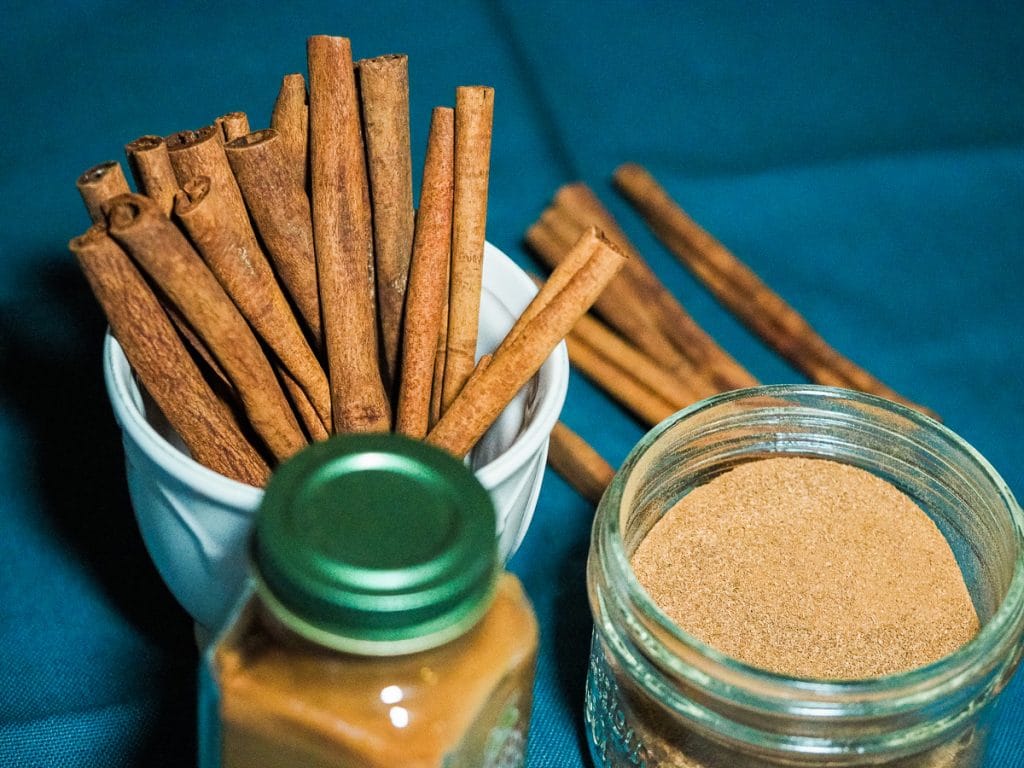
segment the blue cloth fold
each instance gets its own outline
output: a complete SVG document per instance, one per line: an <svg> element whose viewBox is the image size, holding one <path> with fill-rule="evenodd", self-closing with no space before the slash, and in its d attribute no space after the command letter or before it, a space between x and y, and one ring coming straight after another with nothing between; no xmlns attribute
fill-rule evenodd
<svg viewBox="0 0 1024 768"><path fill-rule="evenodd" d="M417 180L432 106L452 102L457 84L486 83L497 89L487 237L525 267L540 272L521 238L560 184L581 178L595 189L664 280L702 325L764 382L802 380L722 309L657 242L610 186L610 174L623 161L643 162L686 209L800 310L835 346L908 396L935 409L1002 472L1012 491L1024 494L1024 348L1019 297L1024 284L1024 7L1020 3L886 2L857 3L601 2L522 3L468 0L444 4L182 2L160 7L120 2L28 3L7 3L0 39L0 200L0 623L0 767L190 766L195 760L195 654L190 622L161 584L141 544L125 491L121 445L103 389L99 359L104 323L65 245L89 224L73 184L78 173L99 161L123 158L123 144L141 135L197 127L230 110L246 110L254 127L266 124L282 74L305 70L305 37L316 32L349 36L357 58L402 50L410 55L413 146ZM510 567L522 577L543 627L529 763L532 768L588 766L580 716L590 634L584 575L592 508L549 469L531 530ZM616 465L646 430L575 372L562 418ZM1018 674L1003 696L985 766L1024 768L1024 682Z"/></svg>

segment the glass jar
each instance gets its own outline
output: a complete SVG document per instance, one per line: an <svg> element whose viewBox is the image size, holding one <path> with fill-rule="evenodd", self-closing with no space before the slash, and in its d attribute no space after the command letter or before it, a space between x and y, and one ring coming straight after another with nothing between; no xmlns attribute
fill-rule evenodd
<svg viewBox="0 0 1024 768"><path fill-rule="evenodd" d="M588 593L595 624L585 698L585 719L592 756L597 767L758 768L769 766L887 766L891 768L964 768L980 766L994 703L1020 661L1024 623L1024 515L1006 485L981 455L948 429L921 414L885 400L835 388L812 386L770 386L732 392L695 404L657 426L636 446L602 498L594 523L588 565ZM871 471L909 495L939 526L957 559L981 623L979 634L960 649L932 664L902 673L856 681L826 681L790 678L745 665L722 654L677 627L649 598L630 569L630 556L655 523L686 493L740 463L782 454L826 458Z"/></svg>
<svg viewBox="0 0 1024 768"><path fill-rule="evenodd" d="M395 435L346 435L311 445L280 467L272 476L257 514L251 549L252 588L204 656L200 685L200 765L204 768L355 768L404 765L425 768L516 768L524 764L538 634L534 613L517 579L498 566L494 508L489 496L467 467L439 449Z"/></svg>

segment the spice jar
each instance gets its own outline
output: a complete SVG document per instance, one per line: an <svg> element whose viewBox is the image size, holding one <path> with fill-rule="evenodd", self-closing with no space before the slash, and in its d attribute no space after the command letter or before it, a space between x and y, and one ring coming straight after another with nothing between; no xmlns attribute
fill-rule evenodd
<svg viewBox="0 0 1024 768"><path fill-rule="evenodd" d="M967 768L981 765L994 705L1020 660L1024 627L1024 514L1003 481L981 455L948 429L917 412L878 398L826 386L775 386L736 391L703 401L658 425L636 446L603 496L594 522L588 566L588 591L595 624L585 696L585 723L596 767L755 768L770 766L887 766L891 768ZM831 459L870 471L908 495L931 517L951 545L981 623L979 634L955 651L928 666L860 681L785 678L731 659L675 626L644 592L631 569L630 557L658 520L687 492L741 463L781 455Z"/></svg>
<svg viewBox="0 0 1024 768"><path fill-rule="evenodd" d="M258 512L251 546L252 588L204 656L200 689L200 760L203 768L233 768L417 766L423 768L523 765L538 634L535 616L518 580L498 566L493 504L470 470L442 450L395 435L349 435L313 444L280 467L270 480Z"/></svg>

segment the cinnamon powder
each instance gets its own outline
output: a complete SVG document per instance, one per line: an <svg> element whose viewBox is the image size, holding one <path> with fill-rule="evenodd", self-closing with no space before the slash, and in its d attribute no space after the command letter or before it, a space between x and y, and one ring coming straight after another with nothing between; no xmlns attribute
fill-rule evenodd
<svg viewBox="0 0 1024 768"><path fill-rule="evenodd" d="M907 496L887 482L863 470L828 460L783 456L755 461L732 469L690 492L653 527L636 551L631 562L638 579L656 603L679 627L720 651L743 662L789 676L824 679L861 679L904 671L933 662L957 649L977 634L979 622L959 568L948 543L931 519Z"/></svg>

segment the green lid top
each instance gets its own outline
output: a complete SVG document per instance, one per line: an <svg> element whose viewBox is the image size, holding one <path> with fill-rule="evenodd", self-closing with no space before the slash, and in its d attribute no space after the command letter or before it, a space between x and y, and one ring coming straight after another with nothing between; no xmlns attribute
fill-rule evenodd
<svg viewBox="0 0 1024 768"><path fill-rule="evenodd" d="M280 621L298 634L331 648L366 655L389 655L414 652L442 644L470 629L489 607L498 571L494 508L488 494L465 464L435 447L394 434L340 435L309 446L278 468L268 484L257 517L253 547L253 560L258 595Z"/></svg>

